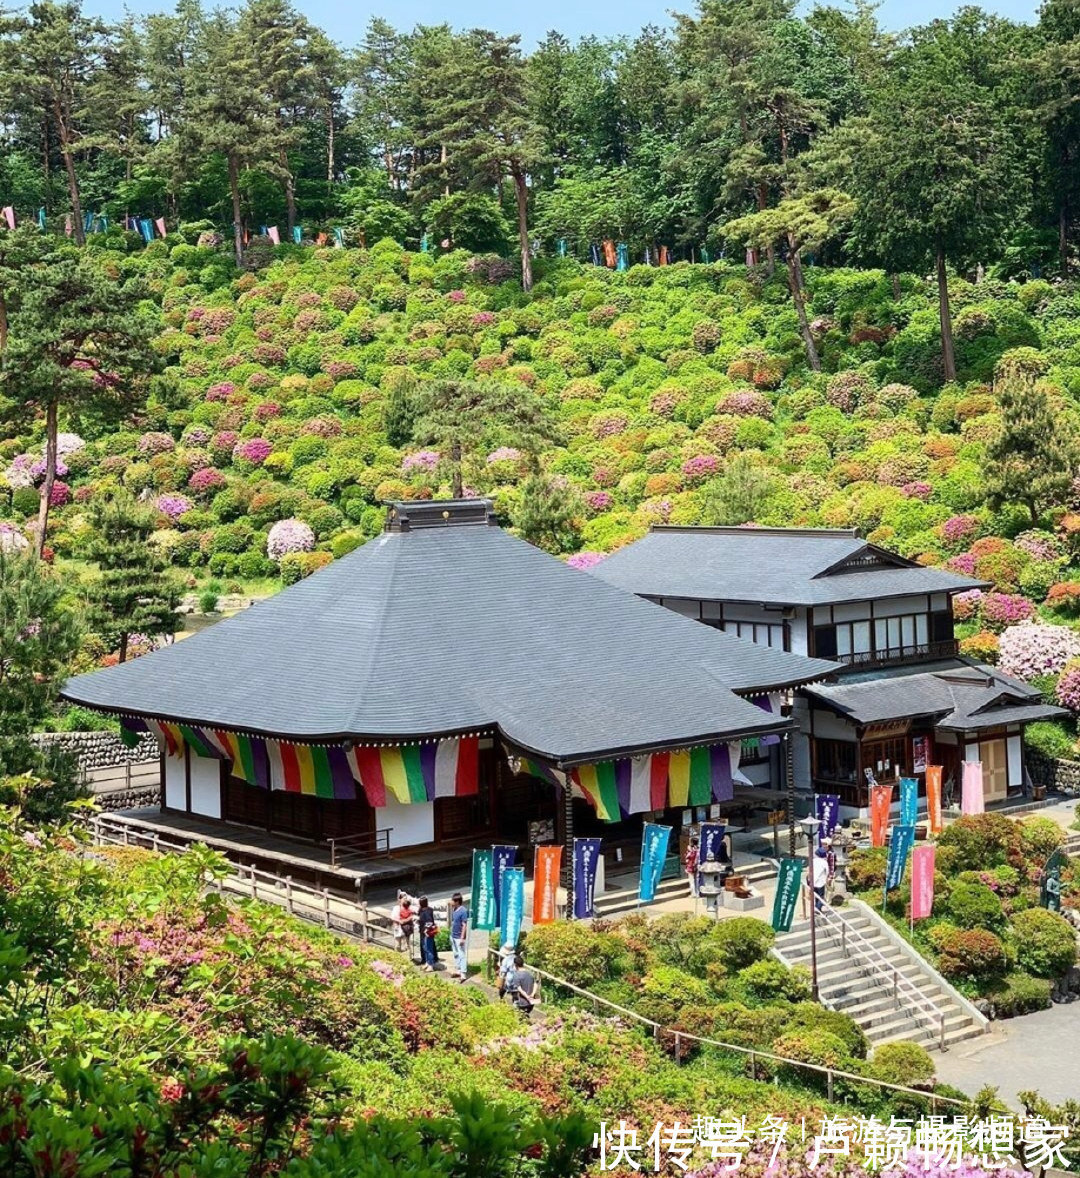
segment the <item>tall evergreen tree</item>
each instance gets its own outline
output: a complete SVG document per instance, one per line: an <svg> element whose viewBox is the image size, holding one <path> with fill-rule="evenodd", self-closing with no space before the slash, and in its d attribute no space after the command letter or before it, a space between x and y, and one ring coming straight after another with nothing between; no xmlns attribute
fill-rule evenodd
<svg viewBox="0 0 1080 1178"><path fill-rule="evenodd" d="M175 634L181 625L177 609L181 596L180 586L170 572L167 561L149 541L155 527L155 514L152 509L137 502L130 494L118 492L97 504L91 514L93 535L87 546L86 556L97 564L101 575L90 585L87 618L90 627L107 641L109 648L118 650L120 663L126 661L131 635L138 634L154 637Z"/></svg>
<svg viewBox="0 0 1080 1178"><path fill-rule="evenodd" d="M35 228L21 228L4 236L0 251L0 299L6 324L0 338L0 422L21 431L43 422L45 431L45 469L41 490L35 550L42 555L57 464L57 439L60 417L119 419L137 404L157 359L152 344L157 318L142 307L143 292L135 283L119 283L97 256L39 234Z"/></svg>

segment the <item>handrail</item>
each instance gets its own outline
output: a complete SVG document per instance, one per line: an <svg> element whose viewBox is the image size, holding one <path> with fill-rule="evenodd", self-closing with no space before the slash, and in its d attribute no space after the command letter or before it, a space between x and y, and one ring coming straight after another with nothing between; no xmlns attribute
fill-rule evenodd
<svg viewBox="0 0 1080 1178"><path fill-rule="evenodd" d="M390 856L390 838L393 828L384 828L325 840L330 850L330 863L332 867L340 866L347 859L379 856L380 850L384 850L385 858ZM342 847L347 853L343 855L338 851Z"/></svg>
<svg viewBox="0 0 1080 1178"><path fill-rule="evenodd" d="M826 925L838 921L840 925L841 948L846 952L849 938L854 940L856 948L862 956L882 966L892 973L893 996L898 998L901 991L926 1013L929 1007L928 1015L932 1023L931 1030L939 1036L939 1047L945 1051L945 1030L946 1012L930 998L925 995L908 979L901 974L897 966L888 960L882 951L849 922L832 906L821 902L816 910ZM804 881L804 896L813 904L818 898ZM917 1019L920 1012L915 1011Z"/></svg>
<svg viewBox="0 0 1080 1178"><path fill-rule="evenodd" d="M681 1062L681 1041L689 1041L749 1056L753 1069L758 1058L793 1067L803 1068L825 1076L829 1100L833 1100L833 1087L835 1079L844 1079L929 1100L933 1115L939 1103L967 1109L971 1102L877 1079L844 1070L797 1060L768 1051L725 1042L666 1027L658 1022L555 976L540 968L530 964L527 968L543 980L576 994L592 1003L595 1011L600 1007L605 1007L652 1029L655 1039L665 1034L675 1038L675 1060ZM498 958L498 952L488 949L489 957ZM1006 1106L994 1106L1001 1112L1009 1112Z"/></svg>

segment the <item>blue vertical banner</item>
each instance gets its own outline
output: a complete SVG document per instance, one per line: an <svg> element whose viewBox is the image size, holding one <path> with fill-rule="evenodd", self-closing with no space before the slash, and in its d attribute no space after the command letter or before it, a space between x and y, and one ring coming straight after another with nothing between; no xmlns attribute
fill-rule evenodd
<svg viewBox="0 0 1080 1178"><path fill-rule="evenodd" d="M509 944L516 947L520 936L524 904L524 867L508 867L503 872L501 888L501 903L500 934L502 945Z"/></svg>
<svg viewBox="0 0 1080 1178"><path fill-rule="evenodd" d="M557 256L564 259L567 255L567 242L566 238L559 238L557 241Z"/></svg>
<svg viewBox="0 0 1080 1178"><path fill-rule="evenodd" d="M420 244L420 251L424 253L429 252L430 248L429 237L427 233L421 235Z"/></svg>
<svg viewBox="0 0 1080 1178"><path fill-rule="evenodd" d="M917 779L909 777L902 777L900 781L900 821L901 825L915 826L917 819Z"/></svg>
<svg viewBox="0 0 1080 1178"><path fill-rule="evenodd" d="M492 851L494 895L496 918L501 921L501 901L502 877L505 870L514 866L517 856L517 845L494 845Z"/></svg>
<svg viewBox="0 0 1080 1178"><path fill-rule="evenodd" d="M639 902L650 902L654 900L666 857L672 828L664 825L646 823L643 828L639 886Z"/></svg>
<svg viewBox="0 0 1080 1178"><path fill-rule="evenodd" d="M592 917L594 912L594 900L598 862L602 840L598 838L574 838L573 881L574 918L583 919Z"/></svg>
<svg viewBox="0 0 1080 1178"><path fill-rule="evenodd" d="M616 269L619 271L626 271L629 267L629 249L626 243L621 242L617 244L616 251L617 260Z"/></svg>
<svg viewBox="0 0 1080 1178"><path fill-rule="evenodd" d="M889 890L897 888L901 885L909 854L914 843L914 825L898 824L891 829L885 888L886 897Z"/></svg>
<svg viewBox="0 0 1080 1178"><path fill-rule="evenodd" d="M294 243L298 245L302 244L303 230L301 226L298 225L293 227L292 234Z"/></svg>
<svg viewBox="0 0 1080 1178"><path fill-rule="evenodd" d="M40 229L45 231L46 225L46 208L43 206L39 208L37 215L37 222Z"/></svg>
<svg viewBox="0 0 1080 1178"><path fill-rule="evenodd" d="M838 823L839 795L823 794L815 794L815 815L818 819L820 824L818 828L818 845L822 846L824 838L831 837Z"/></svg>
<svg viewBox="0 0 1080 1178"><path fill-rule="evenodd" d="M697 883L700 889L701 879L700 866L712 854L717 862L724 862L726 854L726 848L724 842L726 824L706 822L701 824L699 828L699 849Z"/></svg>
<svg viewBox="0 0 1080 1178"><path fill-rule="evenodd" d="M345 244L343 227L334 227L333 232L335 243L335 248L343 248Z"/></svg>
<svg viewBox="0 0 1080 1178"><path fill-rule="evenodd" d="M480 930L491 930L497 927L492 867L492 853L488 851L473 850L473 859L470 901L471 911L471 927Z"/></svg>

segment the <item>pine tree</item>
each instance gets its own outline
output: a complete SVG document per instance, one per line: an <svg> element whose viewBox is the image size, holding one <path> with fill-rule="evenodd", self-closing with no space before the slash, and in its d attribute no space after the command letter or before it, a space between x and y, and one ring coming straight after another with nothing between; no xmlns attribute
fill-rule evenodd
<svg viewBox="0 0 1080 1178"><path fill-rule="evenodd" d="M708 483L703 489L701 499L701 523L710 526L736 526L757 521L776 489L776 482L759 453L747 451L735 456L722 474Z"/></svg>
<svg viewBox="0 0 1080 1178"><path fill-rule="evenodd" d="M1051 403L1046 389L1029 366L1017 361L1009 363L1008 354L999 369L994 389L1000 407L1001 429L987 445L985 486L988 504L995 510L1008 503L1020 503L1027 507L1033 526L1037 526L1042 510L1065 499L1070 489L1080 452L1068 423Z"/></svg>
<svg viewBox="0 0 1080 1178"><path fill-rule="evenodd" d="M511 521L521 538L537 547L556 555L570 551L579 546L584 512L584 505L578 492L564 481L550 479L539 473L533 473L522 483L519 498L511 513Z"/></svg>
<svg viewBox="0 0 1080 1178"><path fill-rule="evenodd" d="M175 634L181 625L176 611L181 597L180 587L169 572L166 559L149 542L155 527L155 512L135 501L131 494L117 493L97 505L92 513L93 537L87 547L86 555L99 566L100 575L89 588L88 621L93 630L104 638L111 649L118 649L120 662L126 661L131 635L140 634L150 637Z"/></svg>
<svg viewBox="0 0 1080 1178"><path fill-rule="evenodd" d="M61 412L75 420L84 415L106 420L122 418L140 400L145 379L158 363L152 344L157 318L142 308L143 291L132 283L120 284L97 256L40 234L35 228L23 227L3 235L0 248L0 422L19 431L45 420L45 471L42 483L35 549L40 557L44 546L57 460L57 437Z"/></svg>

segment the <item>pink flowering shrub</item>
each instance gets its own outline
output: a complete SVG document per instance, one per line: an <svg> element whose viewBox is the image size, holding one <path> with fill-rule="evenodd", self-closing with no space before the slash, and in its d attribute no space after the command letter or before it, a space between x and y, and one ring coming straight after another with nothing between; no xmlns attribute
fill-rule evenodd
<svg viewBox="0 0 1080 1178"><path fill-rule="evenodd" d="M490 326L496 322L496 317L495 313L488 311L481 311L476 313L472 316L470 321L471 325L474 329L482 329Z"/></svg>
<svg viewBox="0 0 1080 1178"><path fill-rule="evenodd" d="M208 444L212 436L211 431L203 426L195 425L191 425L185 431L182 438L183 443L187 446L194 447L202 447Z"/></svg>
<svg viewBox="0 0 1080 1178"><path fill-rule="evenodd" d="M59 432L57 435L57 453L61 456L77 452L85 447L86 443L79 435L69 432Z"/></svg>
<svg viewBox="0 0 1080 1178"><path fill-rule="evenodd" d="M1080 634L1064 626L1027 623L1006 628L1001 634L999 641L999 667L1004 673L1026 680L1038 676L1059 674L1069 661L1080 656Z"/></svg>
<svg viewBox="0 0 1080 1178"><path fill-rule="evenodd" d="M447 300L452 303L459 304L465 302L466 298L466 292L460 289L456 289L448 292L446 296Z"/></svg>
<svg viewBox="0 0 1080 1178"><path fill-rule="evenodd" d="M901 493L906 497L926 501L931 497L932 491L932 487L930 483L922 480L916 480L911 482L906 483L901 486Z"/></svg>
<svg viewBox="0 0 1080 1178"><path fill-rule="evenodd" d="M293 518L277 521L270 529L267 538L267 555L272 560L279 561L287 554L313 551L316 536L310 526L301 520Z"/></svg>
<svg viewBox="0 0 1080 1178"><path fill-rule="evenodd" d="M179 494L165 494L158 496L155 504L158 511L168 517L171 521L175 521L192 509L194 505L191 499Z"/></svg>
<svg viewBox="0 0 1080 1178"><path fill-rule="evenodd" d="M357 372L357 368L355 364L350 361L344 360L331 360L324 363L323 371L335 381L344 380L355 376Z"/></svg>
<svg viewBox="0 0 1080 1178"><path fill-rule="evenodd" d="M272 444L264 438L258 437L239 442L233 450L233 460L240 460L255 465L261 465L272 451Z"/></svg>
<svg viewBox="0 0 1080 1178"><path fill-rule="evenodd" d="M175 447L175 442L171 435L161 432L149 432L144 434L138 439L137 446L140 452L148 455L152 455L172 451Z"/></svg>
<svg viewBox="0 0 1080 1178"><path fill-rule="evenodd" d="M1056 559L1064 555L1064 547L1061 542L1056 536L1049 532L1034 529L1020 533L1013 541L1015 547L1038 561L1047 561Z"/></svg>
<svg viewBox="0 0 1080 1178"><path fill-rule="evenodd" d="M231 429L221 431L215 434L210 441L210 449L216 460L227 461L239 439L237 432Z"/></svg>
<svg viewBox="0 0 1080 1178"><path fill-rule="evenodd" d="M600 490L586 493L584 497L586 505L591 512L600 513L608 510L614 505L614 496L609 492Z"/></svg>
<svg viewBox="0 0 1080 1178"><path fill-rule="evenodd" d="M952 572L967 576L975 576L976 558L973 553L967 552L950 557L945 563L945 568Z"/></svg>
<svg viewBox="0 0 1080 1178"><path fill-rule="evenodd" d="M56 508L63 507L71 500L72 496L71 488L64 482L58 479L53 484L49 496L49 502L51 507Z"/></svg>
<svg viewBox="0 0 1080 1178"><path fill-rule="evenodd" d="M487 456L486 461L488 465L494 465L502 463L519 463L522 457L522 452L514 447L506 446L502 446L491 452Z"/></svg>
<svg viewBox="0 0 1080 1178"><path fill-rule="evenodd" d="M326 416L320 416L305 421L299 430L302 434L324 438L331 438L339 436L342 432L342 424L336 417Z"/></svg>
<svg viewBox="0 0 1080 1178"><path fill-rule="evenodd" d="M719 459L713 455L697 455L684 462L682 466L683 475L692 482L699 482L714 475L718 471L720 464Z"/></svg>
<svg viewBox="0 0 1080 1178"><path fill-rule="evenodd" d="M235 392L236 388L235 384L228 381L213 384L207 390L205 396L205 400L209 402L225 402Z"/></svg>
<svg viewBox="0 0 1080 1178"><path fill-rule="evenodd" d="M262 423L272 418L280 416L282 412L282 406L276 402L268 401L255 406L253 416L256 422Z"/></svg>
<svg viewBox="0 0 1080 1178"><path fill-rule="evenodd" d="M953 545L967 544L977 536L980 527L979 520L973 515L958 515L949 518L941 526L941 532L943 539Z"/></svg>
<svg viewBox="0 0 1080 1178"><path fill-rule="evenodd" d="M650 409L654 414L669 419L684 398L682 394L675 390L666 389L655 393L650 401Z"/></svg>
<svg viewBox="0 0 1080 1178"><path fill-rule="evenodd" d="M873 387L868 378L861 373L853 371L843 371L835 374L829 378L826 388L826 395L828 403L846 413L852 412L869 397Z"/></svg>
<svg viewBox="0 0 1080 1178"><path fill-rule="evenodd" d="M0 521L0 552L7 553L26 550L30 546L29 541L17 525L8 521Z"/></svg>
<svg viewBox="0 0 1080 1178"><path fill-rule="evenodd" d="M602 439L616 436L626 431L629 424L629 420L626 414L618 411L611 411L596 414L590 424L591 432L595 438Z"/></svg>
<svg viewBox="0 0 1080 1178"><path fill-rule="evenodd" d="M1055 691L1057 702L1075 712L1080 712L1080 659L1073 659L1066 665L1058 681Z"/></svg>
<svg viewBox="0 0 1080 1178"><path fill-rule="evenodd" d="M435 470L440 460L440 452L428 450L422 450L406 456L402 461L401 468L404 473L419 471L423 472Z"/></svg>
<svg viewBox="0 0 1080 1178"><path fill-rule="evenodd" d="M31 472L36 460L34 456L28 453L24 453L16 456L4 471L4 480L11 489L30 487L34 484L34 477Z"/></svg>
<svg viewBox="0 0 1080 1178"><path fill-rule="evenodd" d="M771 420L773 413L773 407L768 397L755 390L738 390L728 394L717 403L715 411L720 414L729 414L742 417L753 416Z"/></svg>
<svg viewBox="0 0 1080 1178"><path fill-rule="evenodd" d="M566 561L568 567L582 570L586 570L596 566L606 558L604 554L593 551L583 551L572 555Z"/></svg>
<svg viewBox="0 0 1080 1178"><path fill-rule="evenodd" d="M226 480L223 474L214 468L208 467L194 471L188 481L188 487L194 494L202 496L209 496L226 485Z"/></svg>
<svg viewBox="0 0 1080 1178"><path fill-rule="evenodd" d="M251 374L247 379L245 383L246 387L252 391L260 391L270 387L273 383L273 379L267 372L257 371Z"/></svg>
<svg viewBox="0 0 1080 1178"><path fill-rule="evenodd" d="M30 467L30 472L32 479L35 484L40 482L44 479L46 471L46 460L42 458L34 461ZM55 470L56 477L65 477L69 472L68 466L58 457L56 461Z"/></svg>
<svg viewBox="0 0 1080 1178"><path fill-rule="evenodd" d="M957 594L953 599L953 611L955 619L961 621L968 620L976 615L980 607L983 597L983 590L975 589Z"/></svg>
<svg viewBox="0 0 1080 1178"><path fill-rule="evenodd" d="M613 486L618 480L616 472L605 466L598 466L593 468L592 477L593 481L600 487L604 487Z"/></svg>
<svg viewBox="0 0 1080 1178"><path fill-rule="evenodd" d="M1007 627L1026 621L1033 617L1035 610L1034 604L1022 595L990 592L983 597L981 604L981 616L984 624L991 630L1000 631Z"/></svg>

